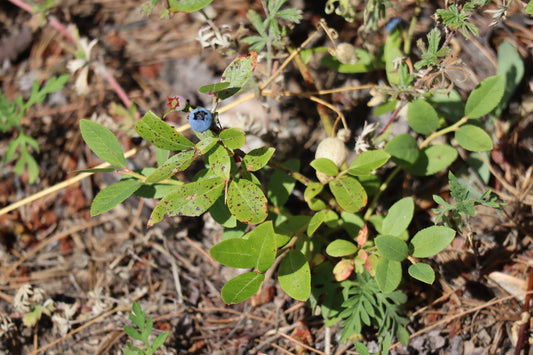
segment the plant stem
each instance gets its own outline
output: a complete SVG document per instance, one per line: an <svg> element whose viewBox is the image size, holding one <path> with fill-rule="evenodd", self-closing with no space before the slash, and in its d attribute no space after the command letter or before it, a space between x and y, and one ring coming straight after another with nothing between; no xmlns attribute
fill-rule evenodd
<svg viewBox="0 0 533 355"><path fill-rule="evenodd" d="M368 221L372 215L379 199L382 193L387 189L390 184L392 180L402 169L403 168L399 166L394 169L394 170L380 186L368 208L363 218L366 221Z"/></svg>
<svg viewBox="0 0 533 355"><path fill-rule="evenodd" d="M464 116L458 121L452 125L445 128L439 131L434 132L430 135L423 141L419 147L419 149L422 149L428 146L431 141L438 137L448 133L456 130L462 125L468 121L468 116Z"/></svg>

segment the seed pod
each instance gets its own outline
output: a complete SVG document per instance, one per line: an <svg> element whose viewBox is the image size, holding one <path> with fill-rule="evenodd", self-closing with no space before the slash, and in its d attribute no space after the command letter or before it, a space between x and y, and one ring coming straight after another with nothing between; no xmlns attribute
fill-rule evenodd
<svg viewBox="0 0 533 355"><path fill-rule="evenodd" d="M348 43L339 43L341 44L337 45L335 50L333 50L331 54L335 56L341 63L346 64L355 64L357 61L357 57L354 46Z"/></svg>
<svg viewBox="0 0 533 355"><path fill-rule="evenodd" d="M327 158L331 160L340 168L342 164L343 164L347 157L347 151L344 142L340 139L336 137L328 137L321 142L318 146L315 155L315 159L322 158ZM318 171L317 172L317 177L321 183L325 183L330 179L326 175Z"/></svg>

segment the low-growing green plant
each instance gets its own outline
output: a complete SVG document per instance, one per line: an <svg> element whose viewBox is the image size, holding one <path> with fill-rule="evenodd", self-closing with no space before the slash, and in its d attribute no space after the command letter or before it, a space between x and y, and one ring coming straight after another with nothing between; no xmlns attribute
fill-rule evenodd
<svg viewBox="0 0 533 355"><path fill-rule="evenodd" d="M27 113L30 107L38 103L42 103L48 94L61 90L68 79L68 75L62 75L58 77L53 77L41 88L38 82L34 81L30 98L25 102L22 96L18 96L13 102L9 102L2 92L0 92L0 131L5 133L13 130L15 138L10 142L2 160L4 164L16 159L15 168L16 174L21 175L27 168L29 176L29 182L32 183L37 179L39 172L37 163L30 152L32 147L35 151L39 152L39 146L37 141L33 138L25 133L22 125L21 120Z"/></svg>
<svg viewBox="0 0 533 355"><path fill-rule="evenodd" d="M132 311L129 315L130 319L137 328L127 325L124 326L125 333L132 339L140 341L144 344L145 348L144 350L132 345L129 341L126 343L127 347L122 349L125 355L150 355L155 354L156 350L163 345L168 335L168 331L163 332L156 337L151 344L149 338L153 329L153 318L147 318L145 314L138 303L134 302L132 306Z"/></svg>
<svg viewBox="0 0 533 355"><path fill-rule="evenodd" d="M369 327L375 330L384 354L394 336L407 345L408 335L402 309L406 296L399 288L405 264L411 277L427 284L433 283L437 275L425 260L440 252L452 242L460 225L435 225L416 230L410 228L416 204L411 196L403 197L381 212L375 212L380 198L399 173L404 171L416 176L430 176L450 168L457 159L459 148L468 152L484 152L494 148L482 118L505 105L521 78L518 69L522 63L516 56L500 60L498 74L482 81L463 101L447 80L446 63L450 58L449 37L440 44L441 30L435 28L427 35L428 45L419 42L422 54L421 61L412 66L407 63L402 48L401 28L395 28L387 39L381 56L373 56L363 51L356 52L365 64L339 64L331 53L325 54L322 63L333 69L349 73L385 69L389 83L375 88L387 101L376 112L394 111L390 122L396 119L401 108L407 105L407 120L412 133L389 136L388 125L365 145L365 150L349 165L343 164L346 155L334 131L329 139L333 144L309 164L316 170L319 182L301 174L301 162L297 160L277 161L275 147L265 147L243 152L246 135L241 129L220 127L217 117L222 111L217 109L219 103L243 91L253 76L258 58L256 52L235 58L222 74L220 82L203 86L198 90L213 97L212 110L189 105L181 96L169 97L170 110L187 112L197 140L191 141L158 117L157 113L149 112L135 125L136 132L158 149L158 166L129 171L119 141L107 128L85 119L79 123L83 138L95 154L115 167L106 170L121 173L122 179L99 192L92 203L91 214L96 215L108 211L132 195L161 200L151 213L149 227L171 216L199 216L207 212L224 228L223 240L209 250L214 259L229 267L251 269L227 282L221 290L222 299L229 304L242 302L258 292L270 268L277 267L277 278L282 289L294 299L308 302L315 309L319 307L327 326L341 322L343 329L341 340L346 341ZM435 200L444 206L437 219L472 213L472 205L481 204L499 207L487 194L473 201L449 173L452 195L459 204L450 205L440 198ZM256 12L248 15L259 36L247 38L249 43L263 49L265 39L270 37L280 13L296 16L297 12L279 10L284 1L266 1L269 13L263 21ZM464 34L475 33L465 14L474 10L465 4L454 19L446 11L439 14L450 31L461 28ZM303 195L309 209L292 213L285 207L298 182L306 186ZM187 170L197 159L203 159L205 168L195 173L191 181L178 181L176 174ZM355 343L359 352L369 353L362 343ZM436 138L447 136L452 143L436 142ZM385 165L395 167L382 178ZM249 224L256 227L247 232Z"/></svg>

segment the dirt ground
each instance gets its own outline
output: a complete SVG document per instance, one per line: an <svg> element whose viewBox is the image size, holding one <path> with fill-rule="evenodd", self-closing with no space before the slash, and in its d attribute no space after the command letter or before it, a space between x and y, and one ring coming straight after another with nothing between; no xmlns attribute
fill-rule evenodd
<svg viewBox="0 0 533 355"><path fill-rule="evenodd" d="M129 324L128 309L135 300L155 322L154 336L165 330L170 334L160 353L171 354L356 354L353 344L339 344L340 326L325 328L322 320L307 305L289 298L272 279L267 282L264 292L241 304L227 306L219 294L224 283L237 275L235 270L221 265L209 256L209 249L221 240L222 228L207 215L200 218L176 217L147 229L147 221L155 202L134 197L100 217L90 218L90 203L99 190L120 178L112 174L98 174L76 181L74 170L91 168L101 163L83 142L79 128L80 119L94 119L117 133L125 151L138 146L132 130L136 117L127 117L116 108L125 102L106 78L113 77L142 114L150 110L163 115L167 96L178 94L198 104L210 102L196 90L202 85L215 82L231 59L210 48L202 48L197 38L204 21L194 14L179 13L161 20L157 12L147 17L140 12L142 1L59 0L44 18L30 13L11 2L3 1L0 7L0 78L2 92L10 101L20 94L28 98L33 80L44 83L52 76L67 73L76 48L55 26L54 21L79 30L79 36L98 40L91 54L103 66L90 68L87 92L79 94L75 87L76 74L71 75L65 88L29 110L22 122L26 133L37 139L41 151L33 153L41 170L36 183L30 185L27 173L16 176L13 163L2 165L0 172L0 209L44 191L43 195L6 213L0 211L0 354L119 354L127 339L122 326ZM458 87L468 93L478 81L495 73L496 48L504 37L515 43L525 63L526 76L496 128L501 138L490 156L495 173L489 186L506 205L499 214L489 208L479 210L471 225L475 243L471 248L464 237L458 237L451 246L432 260L432 265L440 276L432 287L409 281L402 287L409 297L406 312L411 321L407 329L413 334L409 347L395 344L393 354L514 354L513 338L519 331L523 302L508 285L527 290L533 254L532 225L533 98L531 72L533 40L532 18L512 7L504 23L489 28L490 17L475 16L482 36L468 41L461 39L453 45L473 79L461 81ZM307 100L268 101L269 111L259 99L236 107L228 117L241 125L252 112L259 123L257 139L246 142L251 146L264 144L262 129L275 127L280 137L276 142L288 156L310 162L317 140L324 136L316 110ZM304 20L291 35L297 45L314 30L313 21L322 16L339 32L339 38L361 44L356 35L361 19L349 25L338 16L323 14L324 2L292 1L294 5L303 10ZM26 283L43 290L59 309L30 328L23 326L22 315L14 306L15 293ZM258 2L250 0L215 0L210 8L217 26L229 25L230 31L245 30L246 12L251 8L260 10ZM426 219L434 206L431 195L445 190L445 175L427 180L405 176L397 183L414 194L421 220ZM378 120L365 103L370 99L369 91L333 95L326 98L346 111L352 129L357 133L365 120ZM323 90L344 85L378 83L383 73L332 75L314 64L309 65ZM307 90L293 65L278 85L298 92ZM129 160L132 167L156 165L154 150L140 150ZM414 4L406 0L392 14L408 18ZM0 155L4 154L15 132L0 133ZM415 30L419 37L427 33L432 25L428 14ZM185 117L172 113L167 120L176 125L186 123ZM442 3L427 2L422 10L430 14ZM376 44L383 43L385 32L382 26L373 39ZM14 321L11 329L1 322L6 314ZM321 38L318 44L327 45L327 38ZM377 345L369 340L369 350Z"/></svg>

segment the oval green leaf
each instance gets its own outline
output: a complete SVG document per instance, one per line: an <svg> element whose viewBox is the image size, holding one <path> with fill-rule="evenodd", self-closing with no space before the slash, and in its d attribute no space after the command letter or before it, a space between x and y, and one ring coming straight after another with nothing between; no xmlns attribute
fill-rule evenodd
<svg viewBox="0 0 533 355"><path fill-rule="evenodd" d="M134 179L123 179L101 190L95 197L91 205L90 213L92 217L110 210L125 200L141 187L142 184L140 180Z"/></svg>
<svg viewBox="0 0 533 355"><path fill-rule="evenodd" d="M264 167L270 160L275 151L275 148L265 147L255 149L249 152L243 159L243 161L246 167L246 170L251 171L256 171Z"/></svg>
<svg viewBox="0 0 533 355"><path fill-rule="evenodd" d="M455 137L459 144L465 149L471 151L487 151L492 150L493 146L492 140L488 134L481 128L477 126L468 124L460 127L455 133Z"/></svg>
<svg viewBox="0 0 533 355"><path fill-rule="evenodd" d="M198 156L195 150L191 149L189 150L181 151L169 158L169 159L156 169L147 177L146 182L151 183L158 182L168 178L172 176L178 172L187 169L190 165Z"/></svg>
<svg viewBox="0 0 533 355"><path fill-rule="evenodd" d="M116 167L125 168L126 166L126 160L120 144L118 140L109 129L100 124L83 118L80 122L80 128L83 139L93 152L101 159Z"/></svg>
<svg viewBox="0 0 533 355"><path fill-rule="evenodd" d="M385 147L386 152L391 155L391 159L397 164L401 166L409 165L415 163L419 155L419 151L417 143L415 138L408 134L400 134L387 143Z"/></svg>
<svg viewBox="0 0 533 355"><path fill-rule="evenodd" d="M346 240L338 239L333 241L328 245L326 249L326 253L330 256L335 257L341 257L351 255L356 253L358 248L351 242Z"/></svg>
<svg viewBox="0 0 533 355"><path fill-rule="evenodd" d="M262 191L256 184L244 179L235 179L230 182L227 195L227 204L230 211L239 221L248 224L258 224L264 221L267 216L267 200Z"/></svg>
<svg viewBox="0 0 533 355"><path fill-rule="evenodd" d="M449 167L456 159L458 154L455 148L448 145L434 145L420 150L420 154L415 164L403 166L407 171L415 175L424 176L429 176Z"/></svg>
<svg viewBox="0 0 533 355"><path fill-rule="evenodd" d="M376 246L383 257L395 261L401 262L407 257L408 253L408 248L405 242L398 238L393 236L381 235L376 238L375 241Z"/></svg>
<svg viewBox="0 0 533 355"><path fill-rule="evenodd" d="M412 257L425 258L435 255L441 251L451 243L455 236L455 232L453 229L443 226L432 226L421 230L413 237L410 243L413 250Z"/></svg>
<svg viewBox="0 0 533 355"><path fill-rule="evenodd" d="M193 216L198 216L205 212L218 198L222 192L225 186L224 179L216 177L206 180L197 181L180 186L164 197L160 203L155 207L148 222L149 227L161 221L166 216L174 216L178 215Z"/></svg>
<svg viewBox="0 0 533 355"><path fill-rule="evenodd" d="M198 90L200 93L209 94L211 95L228 87L229 87L230 83L226 82L221 82L223 83L218 83L205 85L199 88Z"/></svg>
<svg viewBox="0 0 533 355"><path fill-rule="evenodd" d="M200 10L210 4L214 0L169 0L168 4L170 12L177 12L181 11L188 12L192 12Z"/></svg>
<svg viewBox="0 0 533 355"><path fill-rule="evenodd" d="M255 266L256 262L255 252L252 245L249 240L238 238L233 238L222 241L211 248L210 253L215 260L224 265L235 268L251 268Z"/></svg>
<svg viewBox="0 0 533 355"><path fill-rule="evenodd" d="M381 233L385 235L399 236L406 230L410 223L413 217L414 211L414 203L412 197L406 197L393 204L390 208L386 216L383 220Z"/></svg>
<svg viewBox="0 0 533 355"><path fill-rule="evenodd" d="M343 175L329 182L329 185L332 193L341 207L346 211L351 212L356 212L366 206L368 198L366 192L363 187L356 178L348 175Z"/></svg>
<svg viewBox="0 0 533 355"><path fill-rule="evenodd" d="M378 285L381 291L386 294L391 292L395 290L400 283L402 274L401 262L391 260L387 258L381 258L378 262L375 272L375 277Z"/></svg>
<svg viewBox="0 0 533 355"><path fill-rule="evenodd" d="M233 62L226 68L221 77L221 81L230 83L229 87L216 93L217 99L224 100L238 93L250 78L255 70L257 63L257 52L252 52L247 56L241 56L232 61Z"/></svg>
<svg viewBox="0 0 533 355"><path fill-rule="evenodd" d="M416 100L411 102L408 106L407 116L409 125L415 132L426 135L431 133L437 129L439 125L439 118L437 113L433 107L425 100L421 99Z"/></svg>
<svg viewBox="0 0 533 355"><path fill-rule="evenodd" d="M331 160L327 158L319 158L314 160L309 164L313 167L313 168L329 176L336 176L338 173L338 169L335 163Z"/></svg>
<svg viewBox="0 0 533 355"><path fill-rule="evenodd" d="M266 275L254 272L249 272L240 275L227 282L224 286L221 291L221 295L224 302L228 304L233 304L241 302L253 296L258 291L262 283Z"/></svg>
<svg viewBox="0 0 533 355"><path fill-rule="evenodd" d="M349 174L356 176L366 175L370 175L372 171L382 166L389 160L390 156L387 152L378 150L372 150L363 152L358 156L355 159L352 163L348 171Z"/></svg>
<svg viewBox="0 0 533 355"><path fill-rule="evenodd" d="M261 272L268 270L273 264L275 260L277 247L276 244L276 239L272 221L268 221L256 227L256 228L247 234L248 240L254 249L255 267Z"/></svg>
<svg viewBox="0 0 533 355"><path fill-rule="evenodd" d="M311 182L313 183L308 184L304 192L304 199L307 203L308 202L315 197L320 193L321 193L324 187L325 186L318 182Z"/></svg>
<svg viewBox="0 0 533 355"><path fill-rule="evenodd" d="M306 232L309 237L311 237L314 233L321 225L325 220L327 216L327 212L323 210L321 210L313 215L310 220Z"/></svg>
<svg viewBox="0 0 533 355"><path fill-rule="evenodd" d="M230 128L224 130L219 134L219 138L226 147L230 149L239 149L244 145L245 141L245 133L241 130L237 128Z"/></svg>
<svg viewBox="0 0 533 355"><path fill-rule="evenodd" d="M434 271L431 267L430 265L423 263L418 263L411 265L408 270L408 272L410 276L418 280L428 284L432 284L433 283L435 279L435 275Z"/></svg>
<svg viewBox="0 0 533 355"><path fill-rule="evenodd" d="M192 148L194 144L168 124L160 119L157 115L150 111L149 110L135 126L135 130L141 137L150 142L159 148L169 150L183 150Z"/></svg>
<svg viewBox="0 0 533 355"><path fill-rule="evenodd" d="M218 176L226 180L229 179L230 174L231 170L231 161L230 154L224 146L220 144L217 144L214 149L212 149L207 153L206 157L211 171Z"/></svg>
<svg viewBox="0 0 533 355"><path fill-rule="evenodd" d="M195 149L201 153L201 154L205 154L209 152L217 143L218 142L218 138L216 137L208 136L196 143Z"/></svg>
<svg viewBox="0 0 533 355"><path fill-rule="evenodd" d="M502 98L505 90L505 78L501 75L497 75L485 79L472 91L467 100L465 108L465 115L471 118L478 118L489 113L498 105Z"/></svg>
<svg viewBox="0 0 533 355"><path fill-rule="evenodd" d="M285 255L280 264L278 271L278 279L281 287L289 296L297 300L305 301L309 298L311 290L311 277L310 268L306 258L299 250L291 250Z"/></svg>

